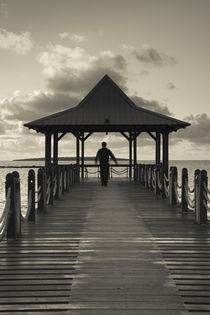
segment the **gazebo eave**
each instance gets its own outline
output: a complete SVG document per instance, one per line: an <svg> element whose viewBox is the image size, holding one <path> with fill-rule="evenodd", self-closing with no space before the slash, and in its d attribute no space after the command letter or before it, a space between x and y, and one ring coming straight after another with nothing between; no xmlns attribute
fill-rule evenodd
<svg viewBox="0 0 210 315"><path fill-rule="evenodd" d="M178 131L176 130L187 127L185 126L180 126L156 125L106 125L108 126L102 125L70 125L72 126L64 125L61 126L57 125L52 126L50 125L44 126L30 126L29 128L37 131L38 132L45 133L46 131L62 133L65 132L65 133L86 132L128 132L132 131L139 132L166 132L166 131L170 133L174 131Z"/></svg>

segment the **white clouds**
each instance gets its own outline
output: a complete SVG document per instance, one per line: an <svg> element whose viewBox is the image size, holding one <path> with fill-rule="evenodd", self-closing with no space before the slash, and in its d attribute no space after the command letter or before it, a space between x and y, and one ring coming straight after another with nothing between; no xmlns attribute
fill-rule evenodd
<svg viewBox="0 0 210 315"><path fill-rule="evenodd" d="M8 32L7 30L0 28L0 48L6 50L12 51L23 55L29 52L32 48L34 44L31 38L31 33L29 32L22 32L21 34L17 34L12 32Z"/></svg>
<svg viewBox="0 0 210 315"><path fill-rule="evenodd" d="M98 55L97 56L91 55L84 49L79 47L72 48L60 45L49 45L46 51L42 52L38 57L38 61L44 66L44 72L48 81L48 86L52 91L65 92L75 95L83 95L92 87L107 73L119 84L125 88L126 79L124 74L126 69L126 63L125 59L122 55L116 54L110 51L105 51Z"/></svg>
<svg viewBox="0 0 210 315"><path fill-rule="evenodd" d="M87 40L87 37L81 34L70 33L64 32L62 33L60 33L59 36L61 39L67 39L74 42L79 43L81 43Z"/></svg>

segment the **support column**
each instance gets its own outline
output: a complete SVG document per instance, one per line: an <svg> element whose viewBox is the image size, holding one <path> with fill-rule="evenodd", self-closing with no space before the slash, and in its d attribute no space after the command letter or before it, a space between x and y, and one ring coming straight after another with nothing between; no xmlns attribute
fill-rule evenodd
<svg viewBox="0 0 210 315"><path fill-rule="evenodd" d="M53 149L53 165L56 166L58 165L58 132L54 132L53 139L54 140L53 143L54 144Z"/></svg>
<svg viewBox="0 0 210 315"><path fill-rule="evenodd" d="M156 164L160 164L160 132L156 132Z"/></svg>
<svg viewBox="0 0 210 315"><path fill-rule="evenodd" d="M167 177L168 176L168 172L169 156L168 145L169 133L166 131L167 132L163 132L163 163L164 169L166 173Z"/></svg>
<svg viewBox="0 0 210 315"><path fill-rule="evenodd" d="M47 130L45 132L45 166L46 168L50 167L51 163L51 132Z"/></svg>
<svg viewBox="0 0 210 315"><path fill-rule="evenodd" d="M132 178L132 134L133 133L129 132L129 178Z"/></svg>
<svg viewBox="0 0 210 315"><path fill-rule="evenodd" d="M76 139L76 164L79 165L80 163L80 147L79 138L79 134L77 134Z"/></svg>
<svg viewBox="0 0 210 315"><path fill-rule="evenodd" d="M84 133L82 133L81 146L82 144L81 153L81 168L82 166L81 172L81 176L83 180L84 178L84 144L85 140L84 137Z"/></svg>
<svg viewBox="0 0 210 315"><path fill-rule="evenodd" d="M137 137L136 133L134 133L133 138L133 152L134 166L137 164Z"/></svg>

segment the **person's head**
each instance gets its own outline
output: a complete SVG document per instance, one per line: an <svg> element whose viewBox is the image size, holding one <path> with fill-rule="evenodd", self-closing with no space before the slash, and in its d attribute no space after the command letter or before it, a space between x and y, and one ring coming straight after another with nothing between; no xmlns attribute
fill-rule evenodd
<svg viewBox="0 0 210 315"><path fill-rule="evenodd" d="M107 145L107 143L106 142L102 142L102 147L106 147Z"/></svg>

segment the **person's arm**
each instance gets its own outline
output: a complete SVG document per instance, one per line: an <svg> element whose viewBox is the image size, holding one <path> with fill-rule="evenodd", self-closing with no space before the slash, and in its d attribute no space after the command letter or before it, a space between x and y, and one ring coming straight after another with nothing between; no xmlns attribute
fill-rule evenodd
<svg viewBox="0 0 210 315"><path fill-rule="evenodd" d="M118 164L118 163L114 155L111 151L112 150L109 150L109 154L113 161L117 164Z"/></svg>
<svg viewBox="0 0 210 315"><path fill-rule="evenodd" d="M96 164L99 158L99 149L98 151L95 158L95 162Z"/></svg>

